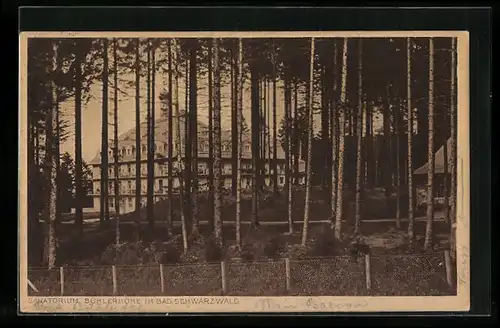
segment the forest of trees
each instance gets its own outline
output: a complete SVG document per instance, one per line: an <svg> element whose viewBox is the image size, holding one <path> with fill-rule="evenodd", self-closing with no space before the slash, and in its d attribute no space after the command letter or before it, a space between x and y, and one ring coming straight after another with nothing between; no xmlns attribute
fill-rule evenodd
<svg viewBox="0 0 500 328"><path fill-rule="evenodd" d="M160 97L168 122L168 157L174 164L168 166L168 210L165 214L169 235L174 236L173 220L180 220L184 252L199 235L199 220L209 220L215 246L222 249L224 245L222 214L224 204L221 159L221 86L230 84L231 113L232 195L235 199L236 245L241 248L241 188L242 132L249 129L251 134L252 174L251 229L259 229L259 203L264 200L263 168L267 159L271 165L272 196L285 198L290 233L295 232L292 220L292 202L305 202L300 244L307 245L310 217L314 188L321 188L323 197L330 210L322 219L330 219L332 234L337 240L344 238L345 203L348 192L354 195L354 236L361 234L364 198L367 190L382 186L386 197L396 197L395 226L400 229L403 216L408 219L407 235L410 247L414 242L415 192L414 169L428 162L425 249L433 249L434 197L437 189L434 168L435 152L444 144L445 160L449 151L456 160L456 38L327 38L253 39L153 39L139 38L101 39L70 38L65 39L33 39L29 40L28 61L29 153L28 159L30 204L37 202L45 206L29 206L29 246L44 248L44 263L50 267L55 266L57 242L56 223L62 211L60 200L61 158L60 145L70 132L74 134L74 166L75 232L82 238L83 224L82 200L88 187L84 185L86 170L82 157L82 107L92 96L90 89L94 83L102 83L101 162L101 203L100 224L103 229L115 229L116 244L120 244L120 211L116 205L115 227L110 227L108 180L113 180L118 191L118 168L115 177L108 177L108 167L119 164L118 125L119 97L135 97L135 130L140 131L141 115L146 110L148 152L147 223L152 232L155 228L154 204L155 116L157 83L164 83ZM208 194L209 211L200 212L198 170L198 82L205 78L208 84L209 175ZM444 160L445 217L453 244L457 178L455 161ZM293 199L292 188L298 188L298 159L306 162L305 199ZM278 189L276 161L278 145L285 151L285 185L283 190ZM136 210L141 209L141 152L136 151ZM174 210L172 179L179 176L182 208L178 219ZM71 98L74 104L71 124L60 118L60 104ZM250 125L243 120L244 94L250 94ZM282 121L277 122L277 101L283 101ZM180 77L185 81L185 99L180 99ZM134 148L141 149L141 135L137 132ZM124 81L123 75L134 75L133 81ZM135 90L132 94L120 86L124 84ZM451 149L447 149L447 141L451 136ZM114 196L118 205L120 196L117 191ZM43 172L41 178L32 180L39 172ZM106 155L112 150L112 160ZM146 82L146 91L141 87Z"/></svg>

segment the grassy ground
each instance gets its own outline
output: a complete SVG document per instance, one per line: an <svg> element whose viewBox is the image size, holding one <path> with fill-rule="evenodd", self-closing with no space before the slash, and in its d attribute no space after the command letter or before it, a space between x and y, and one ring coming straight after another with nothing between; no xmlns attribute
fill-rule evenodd
<svg viewBox="0 0 500 328"><path fill-rule="evenodd" d="M112 291L110 264L118 265L119 295L160 295L159 263L165 264L164 281L165 295L222 295L220 260L227 260L227 295L443 295L455 292L447 287L442 250L447 248L448 225L438 219L434 226L435 251L427 255L422 251L425 222L421 220L416 222L415 230L417 237L416 247L408 250L406 236L407 223L403 221L400 230L395 229L395 221L377 221L382 218L394 217L394 198L386 199L381 190L366 191L364 199L361 232L372 257L372 290L366 290L364 256L349 254L349 244L336 242L329 224L319 222L330 219L330 205L322 198L323 192L320 188L313 189L310 219L314 223L309 226L308 242L305 248L300 247L304 206L304 188L294 190L292 208L295 234L287 235L286 204L284 195L272 196L268 191L259 206L259 219L263 224L255 231L246 223L241 228L243 251L235 251L235 226L227 223L223 227L224 248L221 255L214 255L210 245L211 232L207 223L200 226L200 238L190 243L188 253L182 252L179 221L174 226L174 240L169 236L165 222L169 204L165 201L156 204L154 210L156 227L152 237L146 224L135 225L137 221L147 223L144 208L138 221L134 212L121 217L120 232L123 246L117 249L113 245L115 236L114 221L105 229L100 229L98 222L86 222L82 239L75 238L73 225L59 224L60 246L58 250L58 265L66 266L65 295L110 295ZM44 270L31 270L29 279L45 293L60 294L57 273ZM348 240L353 231L353 194L345 193L343 236ZM234 221L235 211L234 199L226 194L222 213L224 221ZM242 222L249 222L251 217L251 195L243 195ZM292 290L286 291L284 258L291 258L290 269ZM199 201L200 221L207 221L203 214L208 212L206 196L201 194ZM174 203L175 218L179 218L178 199ZM145 239L155 241L146 244ZM326 256L330 259L317 260ZM270 221L274 225L264 225Z"/></svg>

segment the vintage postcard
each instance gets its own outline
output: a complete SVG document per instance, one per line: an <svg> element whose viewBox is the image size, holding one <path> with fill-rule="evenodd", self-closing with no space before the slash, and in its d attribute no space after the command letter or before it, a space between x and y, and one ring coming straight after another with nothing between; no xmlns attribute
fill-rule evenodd
<svg viewBox="0 0 500 328"><path fill-rule="evenodd" d="M469 35L463 31L347 32L268 32L24 32L20 35L19 296L21 313L93 313L284 312L447 311L469 310Z"/></svg>

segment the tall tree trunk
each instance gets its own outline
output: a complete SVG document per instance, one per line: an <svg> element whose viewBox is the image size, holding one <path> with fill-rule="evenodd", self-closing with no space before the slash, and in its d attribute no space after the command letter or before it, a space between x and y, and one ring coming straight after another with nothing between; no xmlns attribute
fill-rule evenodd
<svg viewBox="0 0 500 328"><path fill-rule="evenodd" d="M266 81L264 77L261 84L263 99L262 97L261 118L261 129L260 127L261 135L261 159L260 163L261 171L260 169L261 175L260 173L261 183L261 190L263 192L266 185L266 177L268 174L265 163L266 157L267 142L266 133L267 129L266 124L267 98Z"/></svg>
<svg viewBox="0 0 500 328"><path fill-rule="evenodd" d="M408 214L408 236L410 247L413 247L414 242L415 238L414 223L414 203L413 170L413 116L411 86L412 77L411 76L411 38L407 38L407 98L408 132L407 140L408 166Z"/></svg>
<svg viewBox="0 0 500 328"><path fill-rule="evenodd" d="M174 97L176 124L175 131L176 129L176 139L175 143L176 153L175 157L177 160L177 168L176 168L179 185L179 199L181 222L181 229L184 253L188 250L187 233L187 229L186 220L183 209L184 194L183 167L182 141L181 134L181 116L179 108L179 78L180 74L179 69L179 46L177 40L173 39L172 41L173 45L173 61L175 65L174 84Z"/></svg>
<svg viewBox="0 0 500 328"><path fill-rule="evenodd" d="M192 190L190 197L191 209L191 233L193 237L198 236L198 205L197 201L198 189L198 165L197 161L198 153L198 146L197 101L197 94L198 90L197 83L197 59L198 41L193 38L190 51L190 86L189 90L190 102L189 100L190 108L189 114L191 153L191 166Z"/></svg>
<svg viewBox="0 0 500 328"><path fill-rule="evenodd" d="M35 153L35 164L37 168L37 173L40 167L40 136L38 123L39 122L35 123L34 131L35 137L34 135Z"/></svg>
<svg viewBox="0 0 500 328"><path fill-rule="evenodd" d="M46 204L45 219L47 229L46 238L46 255L45 259L49 269L51 269L55 266L56 260L57 244L55 224L56 224L57 210L57 188L56 184L57 174L56 168L54 164L54 152L57 142L55 139L54 128L57 124L57 105L56 87L55 82L52 82L51 106L46 117L45 130L46 128L45 135L45 173L48 179L48 188L47 193L49 196L48 204ZM54 42L53 47L52 70L53 76L57 70L58 45Z"/></svg>
<svg viewBox="0 0 500 328"><path fill-rule="evenodd" d="M309 73L309 86L308 109L309 113L308 122L308 145L307 168L306 188L304 217L302 239L302 246L305 247L307 239L310 210L311 195L312 183L312 152L313 130L313 123L314 115L312 105L313 94L314 66L315 38L311 38L310 64Z"/></svg>
<svg viewBox="0 0 500 328"><path fill-rule="evenodd" d="M359 49L358 58L358 105L356 119L357 150L356 179L356 184L355 217L355 229L354 234L360 234L361 210L362 212L361 206L362 198L361 200L362 192L362 173L364 170L362 155L362 133L363 103L363 88L362 80L363 76L362 71L362 39L359 39L358 44Z"/></svg>
<svg viewBox="0 0 500 328"><path fill-rule="evenodd" d="M252 163L252 210L251 227L256 228L259 224L258 213L259 191L260 161L260 106L259 83L259 79L256 59L254 56L250 65L251 85L251 131Z"/></svg>
<svg viewBox="0 0 500 328"><path fill-rule="evenodd" d="M212 232L214 231L214 179L213 152L213 87L212 78L213 80L212 59L213 61L212 52L212 41L211 38L208 42L208 109L208 139L209 157L208 166L209 170L208 181L208 189L209 191L208 196L209 212L208 214L210 227Z"/></svg>
<svg viewBox="0 0 500 328"><path fill-rule="evenodd" d="M192 181L191 167L192 159L192 149L191 145L190 124L189 91L190 84L189 69L189 60L186 54L185 69L185 105L184 128L185 161L184 171L185 181L185 188L186 196L184 199L184 205L183 207L185 214L187 222L192 222L191 212L190 203L191 205Z"/></svg>
<svg viewBox="0 0 500 328"><path fill-rule="evenodd" d="M396 171L395 169L396 179L396 228L399 229L401 228L401 167L400 162L401 162L400 139L400 119L401 105L399 100L397 106L394 110L394 123L396 142Z"/></svg>
<svg viewBox="0 0 500 328"><path fill-rule="evenodd" d="M338 66L337 62L338 56L338 45L336 41L334 44L334 56L333 61L334 69L332 78L333 80L333 95L331 101L332 101L330 117L331 123L330 122L331 133L330 131L331 139L331 205L331 209L330 226L333 230L335 226L336 211L337 191L337 181L338 147L338 123L337 94L337 78Z"/></svg>
<svg viewBox="0 0 500 328"><path fill-rule="evenodd" d="M154 196L155 192L154 187L154 150L155 146L154 141L154 74L154 49L150 41L148 41L148 45L147 64L148 68L147 79L147 94L148 104L147 109L148 133L148 143L147 166L147 219L151 238L153 237L154 227Z"/></svg>
<svg viewBox="0 0 500 328"><path fill-rule="evenodd" d="M365 145L365 172L366 170L365 182L368 188L374 188L373 176L374 178L374 167L373 144L372 121L373 110L368 102L365 101Z"/></svg>
<svg viewBox="0 0 500 328"><path fill-rule="evenodd" d="M345 128L346 93L347 81L347 53L348 39L344 37L343 47L342 60L341 88L340 97L339 120L339 143L338 150L339 154L338 157L337 190L337 203L335 223L335 236L337 240L341 240L343 211L343 194L344 172Z"/></svg>
<svg viewBox="0 0 500 328"><path fill-rule="evenodd" d="M57 175L56 176L56 221L56 227L61 221L61 186L60 182L61 162L60 148L61 144L61 130L62 132L61 124L59 104L60 100L60 91L58 87L54 85L55 89L53 92L53 96L55 100L56 120L56 124L55 129L56 137L55 141L56 143L54 153L55 158L54 158ZM56 67L61 67L61 57L57 55L56 62Z"/></svg>
<svg viewBox="0 0 500 328"><path fill-rule="evenodd" d="M390 144L391 135L390 132L390 117L389 119L391 109L390 108L390 99L389 84L386 87L386 99L385 103L383 107L383 116L384 146L384 150L386 155L391 159L392 155ZM391 192L392 180L392 169L391 160L387 160L387 167L383 169L383 173L382 178L383 176L385 195L387 200L390 196Z"/></svg>
<svg viewBox="0 0 500 328"><path fill-rule="evenodd" d="M266 102L266 118L267 124L266 122L267 128L266 127L267 143L267 150L268 164L268 168L267 173L269 181L269 186L271 186L272 181L273 183L272 177L274 174L272 171L272 165L271 142L271 109L270 102L271 94L270 85L271 87L270 81L267 81L267 92L266 90L267 95ZM273 185L273 189L274 191L274 187Z"/></svg>
<svg viewBox="0 0 500 328"><path fill-rule="evenodd" d="M173 156L173 143L174 145L173 136L173 104L172 106L173 96L172 94L173 90L172 71L173 67L172 62L172 41L170 38L168 41L168 107L168 155L168 189L167 193L168 203L168 213L167 220L168 234L170 237L173 236L173 219L174 215L173 200L173 163L174 165Z"/></svg>
<svg viewBox="0 0 500 328"><path fill-rule="evenodd" d="M77 234L80 238L83 234L82 186L82 137L81 126L82 120L81 116L82 112L81 100L82 96L81 94L82 90L82 76L81 67L83 59L82 57L81 50L78 46L80 42L76 41L75 61L74 65L75 71L75 145L75 222L77 230ZM105 179L105 183L107 183L107 156L105 156L106 161L105 162L106 173L104 177ZM105 154L107 155L107 138L106 143ZM106 65L107 65L107 52L105 55ZM105 194L107 198L107 186L106 184ZM107 49L107 42L105 45L105 52ZM107 76L107 66L106 67L106 78ZM107 83L106 85L106 93L107 91ZM106 108L106 115L107 113L107 106ZM106 126L106 133L107 131L107 124Z"/></svg>
<svg viewBox="0 0 500 328"><path fill-rule="evenodd" d="M453 259L456 259L456 215L457 169L457 133L456 110L456 106L455 97L456 89L455 85L456 81L456 38L452 38L451 43L451 70L450 113L450 130L451 138L450 147L451 155L450 170L451 178L450 185L450 220L451 225L450 234L450 252Z"/></svg>
<svg viewBox="0 0 500 328"><path fill-rule="evenodd" d="M327 204L330 200L330 195L328 191L329 187L329 169L328 164L329 158L327 149L329 149L329 119L328 102L328 98L327 91L329 87L327 79L327 73L326 64L322 62L321 67L320 77L321 89L321 138L322 152L321 152L323 167L321 179L321 185L323 190L324 200Z"/></svg>
<svg viewBox="0 0 500 328"><path fill-rule="evenodd" d="M243 114L243 64L243 42L241 38L238 41L238 56L236 64L238 68L236 76L236 91L237 103L236 118L237 134L238 138L236 144L236 152L237 156L236 167L237 180L236 199L236 245L240 250L242 245L241 242L241 174L242 152Z"/></svg>
<svg viewBox="0 0 500 328"><path fill-rule="evenodd" d="M295 81L294 86L294 106L293 123L293 127L292 142L294 145L294 156L293 160L294 160L293 166L294 178L294 184L299 186L299 180L300 178L299 171L300 145L300 138L298 128L298 83L299 82Z"/></svg>
<svg viewBox="0 0 500 328"><path fill-rule="evenodd" d="M217 246L222 248L223 244L222 235L222 182L223 184L222 176L221 143L221 117L220 76L219 47L219 39L215 38L213 40L214 70L214 147L214 183L215 187L214 202L214 239Z"/></svg>
<svg viewBox="0 0 500 328"><path fill-rule="evenodd" d="M135 50L135 127L136 131L135 140L135 149L136 153L135 164L135 205L136 217L137 223L140 218L141 200L141 150L142 152L141 143L140 101L141 103L140 94L140 39L136 39Z"/></svg>
<svg viewBox="0 0 500 328"><path fill-rule="evenodd" d="M231 91L231 154L231 168L232 186L231 191L233 197L236 197L238 185L237 177L238 155L238 145L237 147L238 139L238 129L237 114L238 116L237 99L238 95L235 87L238 82L237 78L236 55L232 49L230 50L231 58L231 79L230 83Z"/></svg>
<svg viewBox="0 0 500 328"><path fill-rule="evenodd" d="M427 196L426 229L424 247L427 251L433 249L433 228L434 206L434 165L435 167L434 158L434 103L434 39L429 37L429 81L428 110L428 151Z"/></svg>
<svg viewBox="0 0 500 328"><path fill-rule="evenodd" d="M449 225L449 208L448 185L449 172L448 161L448 135L447 131L448 121L448 114L445 108L443 115L443 131L444 129L443 136L444 136L443 153L444 160L443 165L443 181L444 213L444 222Z"/></svg>
<svg viewBox="0 0 500 328"><path fill-rule="evenodd" d="M273 109L272 107L273 113L273 192L276 196L278 192L278 183L277 160L277 146L278 148L277 133L276 104L277 91L276 88L276 62L274 44L273 45L273 52L272 56L273 62ZM285 153L289 156L288 151L288 145L286 145ZM284 134L289 134L289 128L287 128ZM287 182L288 180L289 171L286 176ZM287 163L289 166L289 159L287 159ZM290 115L287 115L288 119L290 119ZM285 108L285 112L288 110Z"/></svg>
<svg viewBox="0 0 500 328"><path fill-rule="evenodd" d="M119 153L118 130L118 81L117 50L117 40L115 37L113 40L113 59L114 81L114 165L115 174L114 181L115 207L115 241L116 245L120 245L120 196L119 173L120 166L119 163Z"/></svg>
<svg viewBox="0 0 500 328"><path fill-rule="evenodd" d="M150 228L153 234L154 228L154 223L155 219L154 210L154 204L156 201L155 193L156 195L155 184L155 170L156 144L155 140L156 110L156 45L153 44L151 51L152 52L151 63L152 63L151 70L152 77L151 82L151 147L151 165L150 163L151 171L150 176L152 187L153 192L151 196L152 201L151 202L151 217L149 218L149 222Z"/></svg>
<svg viewBox="0 0 500 328"><path fill-rule="evenodd" d="M104 224L107 219L108 200L109 196L108 183L108 174L109 166L108 161L109 157L108 150L109 149L108 144L108 77L109 73L108 62L108 39L103 39L103 61L104 59L103 68L103 89L102 112L102 125L101 148L101 196L100 219L101 228L103 228ZM75 99L75 108L77 107L81 107L81 100L76 100L82 96L77 96ZM80 71L80 65L75 65L78 72ZM77 129L80 124L75 122L75 129ZM76 109L77 114L82 109ZM76 107L76 102L80 105ZM77 85L76 90L80 89ZM81 74L77 73L77 77ZM76 203L78 203L77 199Z"/></svg>
<svg viewBox="0 0 500 328"><path fill-rule="evenodd" d="M291 145L292 143L290 139L292 128L291 111L291 85L289 77L288 72L285 72L284 91L285 92L284 99L284 118L285 126L284 133L285 155L285 190L287 197L287 217L289 233L293 234L292 190L291 161L292 150ZM287 64L286 70L290 69ZM277 109L276 108L275 103L273 110ZM276 90L274 87L274 91Z"/></svg>

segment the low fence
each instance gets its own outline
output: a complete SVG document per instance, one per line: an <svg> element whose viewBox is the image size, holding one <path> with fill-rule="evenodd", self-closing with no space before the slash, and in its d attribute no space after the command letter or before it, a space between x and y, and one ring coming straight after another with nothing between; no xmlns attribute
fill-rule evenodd
<svg viewBox="0 0 500 328"><path fill-rule="evenodd" d="M244 262L226 261L218 263L205 263L147 266L73 267L62 267L54 269L30 268L28 272L29 296L196 296L215 295L252 296L309 295L352 296L363 295L422 296L455 294L452 277L454 272L448 252L417 255L403 255L367 256L356 259L344 256L296 260L289 259L255 262Z"/></svg>

